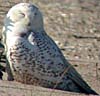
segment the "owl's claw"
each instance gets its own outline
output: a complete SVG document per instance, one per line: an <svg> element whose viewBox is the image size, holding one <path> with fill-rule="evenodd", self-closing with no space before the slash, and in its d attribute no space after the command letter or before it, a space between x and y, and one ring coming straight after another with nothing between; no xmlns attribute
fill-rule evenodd
<svg viewBox="0 0 100 96"><path fill-rule="evenodd" d="M12 76L8 76L7 79L9 81L14 81L14 78Z"/></svg>

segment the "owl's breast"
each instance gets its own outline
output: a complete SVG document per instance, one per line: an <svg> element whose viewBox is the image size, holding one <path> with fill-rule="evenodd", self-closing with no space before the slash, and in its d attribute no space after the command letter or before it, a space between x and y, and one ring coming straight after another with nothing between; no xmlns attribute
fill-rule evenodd
<svg viewBox="0 0 100 96"><path fill-rule="evenodd" d="M20 71L30 70L30 66L33 66L34 65L34 61L35 55L34 50L32 50L30 44L29 46L28 42L23 40L23 41L13 43L12 45L8 47L8 51L7 54L11 67L12 65L12 69L14 69L15 71L19 71L22 70Z"/></svg>
<svg viewBox="0 0 100 96"><path fill-rule="evenodd" d="M9 55L10 59L9 57L10 64L11 64L14 71L16 72L16 71L25 74L23 75L28 74L33 78L34 77L35 77L39 79L41 81L46 80L51 82L55 82L60 78L60 74L63 72L61 70L64 68L63 63L59 58L58 53L56 53L56 51L55 46L52 46L49 42L49 41L44 38L42 38L44 37L39 35L37 36L32 39L32 36L30 41L24 40L20 40L20 42L14 43L9 49ZM51 78L51 79L49 78L50 76Z"/></svg>

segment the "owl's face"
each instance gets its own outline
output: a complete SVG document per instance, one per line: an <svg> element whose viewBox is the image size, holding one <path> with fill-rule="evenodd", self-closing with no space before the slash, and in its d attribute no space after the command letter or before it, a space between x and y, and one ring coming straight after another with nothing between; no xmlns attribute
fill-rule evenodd
<svg viewBox="0 0 100 96"><path fill-rule="evenodd" d="M18 4L11 8L8 13L5 20L5 26L9 27L10 29L14 31L15 30L20 33L21 32L26 32L30 30L33 31L37 32L41 30L43 30L43 21L42 14L37 7L31 4L27 3L21 3L19 4Z"/></svg>

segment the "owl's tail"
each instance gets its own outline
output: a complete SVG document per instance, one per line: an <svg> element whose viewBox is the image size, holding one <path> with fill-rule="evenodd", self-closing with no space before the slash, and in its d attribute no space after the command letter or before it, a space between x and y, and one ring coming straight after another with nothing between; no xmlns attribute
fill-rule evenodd
<svg viewBox="0 0 100 96"><path fill-rule="evenodd" d="M99 93L97 93L93 90L91 88L82 78L78 72L77 74L77 72L73 67L68 71L70 71L68 77L74 82L75 82L78 87L79 87L80 91L81 92L87 94L99 95L97 94Z"/></svg>

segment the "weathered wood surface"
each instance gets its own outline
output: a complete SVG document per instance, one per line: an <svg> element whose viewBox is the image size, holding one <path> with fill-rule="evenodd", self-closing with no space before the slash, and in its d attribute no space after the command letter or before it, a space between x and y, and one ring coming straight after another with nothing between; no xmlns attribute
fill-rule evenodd
<svg viewBox="0 0 100 96"><path fill-rule="evenodd" d="M75 93L67 92L58 90L50 89L45 88L36 86L28 85L21 84L17 82L2 81L0 81L0 96L89 96L84 94ZM95 96L93 95L88 95L90 96Z"/></svg>

